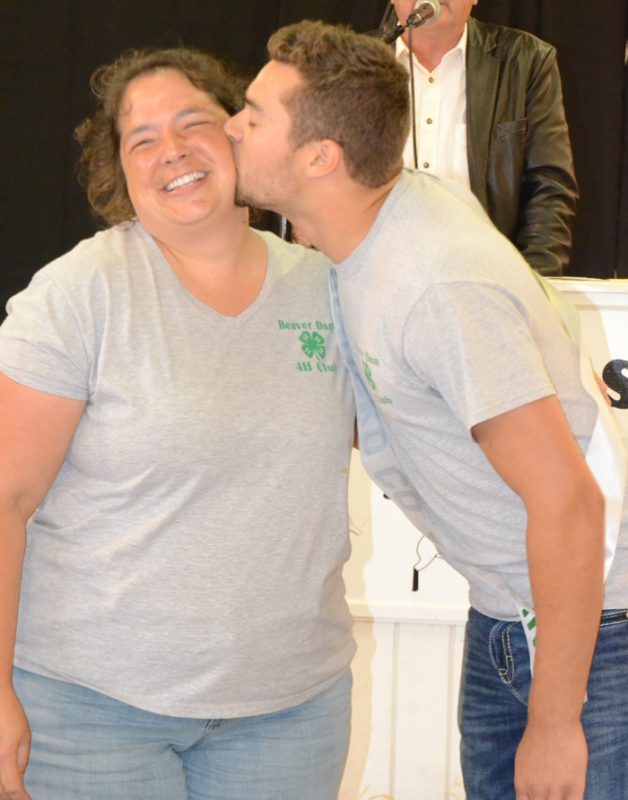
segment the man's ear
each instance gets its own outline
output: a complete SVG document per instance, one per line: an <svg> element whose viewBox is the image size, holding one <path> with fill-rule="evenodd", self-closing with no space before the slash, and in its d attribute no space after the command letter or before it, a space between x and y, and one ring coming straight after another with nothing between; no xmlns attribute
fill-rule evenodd
<svg viewBox="0 0 628 800"><path fill-rule="evenodd" d="M342 148L337 142L332 139L324 139L310 143L310 148L307 161L307 171L310 176L315 177L324 177L334 172L343 161L343 153Z"/></svg>

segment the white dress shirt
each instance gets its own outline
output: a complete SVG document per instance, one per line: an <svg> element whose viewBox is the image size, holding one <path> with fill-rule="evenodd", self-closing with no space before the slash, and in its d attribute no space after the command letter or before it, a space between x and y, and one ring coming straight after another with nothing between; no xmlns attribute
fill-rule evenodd
<svg viewBox="0 0 628 800"><path fill-rule="evenodd" d="M415 86L415 127L417 147L417 165L414 161L412 129L404 150L404 164L441 177L449 178L469 187L466 122L466 65L467 25L457 45L444 56L438 66L431 72L424 68L413 54L412 58ZM397 60L410 71L410 53L404 41L400 37L397 41Z"/></svg>

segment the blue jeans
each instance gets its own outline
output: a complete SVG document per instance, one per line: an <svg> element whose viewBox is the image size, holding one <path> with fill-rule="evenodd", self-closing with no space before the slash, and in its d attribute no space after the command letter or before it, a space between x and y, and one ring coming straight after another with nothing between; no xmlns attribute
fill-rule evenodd
<svg viewBox="0 0 628 800"><path fill-rule="evenodd" d="M350 725L351 674L347 672L326 691L298 706L280 712L236 719L200 719L169 717L143 711L77 685L53 680L18 669L14 671L14 684L31 724L34 742L24 784L34 800L298 800L336 800L347 754Z"/></svg>
<svg viewBox="0 0 628 800"><path fill-rule="evenodd" d="M467 800L514 800L514 756L526 725L528 696L531 681L528 650L524 632L520 622L506 622L490 618L471 608L467 622L459 705L462 768ZM603 611L599 635L587 690L588 699L583 708L582 721L589 749L585 800L626 800L628 796L628 616L626 610Z"/></svg>

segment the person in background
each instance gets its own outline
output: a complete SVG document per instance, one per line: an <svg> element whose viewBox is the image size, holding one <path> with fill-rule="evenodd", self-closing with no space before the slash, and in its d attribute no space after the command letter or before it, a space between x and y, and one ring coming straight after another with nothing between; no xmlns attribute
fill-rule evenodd
<svg viewBox="0 0 628 800"><path fill-rule="evenodd" d="M542 279L529 269L517 249L497 231L472 193L457 183L401 169L409 124L407 74L388 45L372 37L314 21L280 28L268 41L270 60L247 89L245 108L226 123L236 159L239 200L269 208L289 218L309 241L332 259L331 294L337 334L352 376L357 405L361 460L375 482L435 544L442 556L469 580L471 608L467 625L460 700L461 756L467 800L624 800L628 795L628 522L625 495L626 458L592 374L543 289Z"/></svg>
<svg viewBox="0 0 628 800"><path fill-rule="evenodd" d="M341 572L349 553L347 483L355 411L349 379L339 356L328 302L328 261L321 255L249 228L247 209L234 204L236 173L224 123L241 105L240 84L209 56L186 48L131 52L95 72L92 82L99 109L78 130L89 200L110 226L38 272L27 289L12 299L0 335L0 799L5 800L336 800L348 746L353 639Z"/></svg>
<svg viewBox="0 0 628 800"><path fill-rule="evenodd" d="M469 15L479 0L441 0L439 15L411 31L412 54L410 58L408 28L396 42L398 61L413 74L415 120L404 149L404 165L459 182L473 191L497 228L513 242L531 266L543 275L562 275L570 263L573 221L578 197L569 136L563 104L560 77L554 47L528 33L501 26L484 24ZM399 23L403 26L416 5L415 0L391 0Z"/></svg>

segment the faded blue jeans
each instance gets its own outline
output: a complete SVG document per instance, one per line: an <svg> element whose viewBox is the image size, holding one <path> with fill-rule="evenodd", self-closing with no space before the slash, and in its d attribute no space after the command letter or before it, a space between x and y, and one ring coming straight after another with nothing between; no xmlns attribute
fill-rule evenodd
<svg viewBox="0 0 628 800"><path fill-rule="evenodd" d="M530 674L528 649L524 632L520 622L506 622L490 618L471 608L467 624L459 706L462 768L467 800L514 800L514 757L526 724ZM588 698L583 708L582 722L589 749L589 756L585 800L628 800L628 612L623 609L604 611L587 691Z"/></svg>
<svg viewBox="0 0 628 800"><path fill-rule="evenodd" d="M14 671L14 685L29 717L33 734L33 746L24 784L34 800L336 800L347 754L350 725L351 674L346 673L328 689L301 705L275 713L235 719L197 719L172 717L146 712L80 686L53 680L18 669Z"/></svg>

